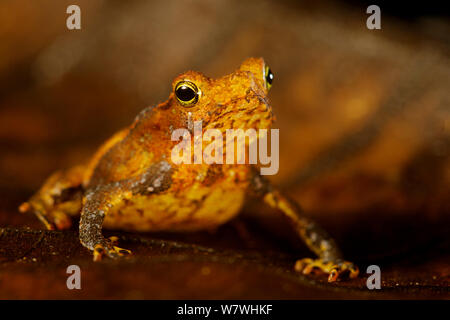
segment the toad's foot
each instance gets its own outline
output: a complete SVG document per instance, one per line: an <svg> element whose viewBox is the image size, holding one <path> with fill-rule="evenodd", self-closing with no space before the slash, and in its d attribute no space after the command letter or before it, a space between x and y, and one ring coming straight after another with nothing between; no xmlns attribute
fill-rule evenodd
<svg viewBox="0 0 450 320"><path fill-rule="evenodd" d="M59 210L55 210L51 212L47 212L42 205L35 201L36 202L25 202L20 205L19 210L21 213L30 212L34 213L39 220L44 224L47 230L66 230L71 228L72 224L72 220L70 216Z"/></svg>
<svg viewBox="0 0 450 320"><path fill-rule="evenodd" d="M108 239L104 239L103 243L100 243L95 246L93 252L93 261L101 261L103 256L106 254L109 257L115 259L121 257L128 256L132 254L133 253L129 250L118 247L113 244L117 244L118 238L116 237L111 237Z"/></svg>
<svg viewBox="0 0 450 320"><path fill-rule="evenodd" d="M347 276L351 279L355 278L359 275L359 270L357 266L350 262L340 260L336 261L326 261L319 259L314 260L309 258L305 258L297 261L295 265L295 270L304 274L309 274L317 272L328 274L328 282L334 282Z"/></svg>

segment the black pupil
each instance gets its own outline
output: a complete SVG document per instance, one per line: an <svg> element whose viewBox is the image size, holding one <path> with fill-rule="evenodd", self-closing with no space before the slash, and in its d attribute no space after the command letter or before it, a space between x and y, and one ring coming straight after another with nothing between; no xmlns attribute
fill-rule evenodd
<svg viewBox="0 0 450 320"><path fill-rule="evenodd" d="M266 81L267 83L272 84L274 76L271 70L269 68L267 71L266 77Z"/></svg>
<svg viewBox="0 0 450 320"><path fill-rule="evenodd" d="M191 88L185 85L181 85L176 91L176 94L179 99L186 102L190 101L196 97L196 92Z"/></svg>

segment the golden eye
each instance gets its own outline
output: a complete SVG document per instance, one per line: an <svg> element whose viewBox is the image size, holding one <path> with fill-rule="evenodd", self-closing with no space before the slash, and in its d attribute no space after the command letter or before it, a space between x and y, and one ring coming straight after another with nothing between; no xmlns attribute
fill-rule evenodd
<svg viewBox="0 0 450 320"><path fill-rule="evenodd" d="M273 73L272 72L268 66L266 64L264 71L264 75L266 86L268 90L271 88L274 77Z"/></svg>
<svg viewBox="0 0 450 320"><path fill-rule="evenodd" d="M197 103L200 93L200 91L194 83L189 81L181 81L176 85L175 90L175 94L179 103L185 107L191 107Z"/></svg>

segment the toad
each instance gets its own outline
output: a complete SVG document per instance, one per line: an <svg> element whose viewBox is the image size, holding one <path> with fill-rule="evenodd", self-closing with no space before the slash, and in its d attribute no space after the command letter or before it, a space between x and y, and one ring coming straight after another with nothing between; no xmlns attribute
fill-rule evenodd
<svg viewBox="0 0 450 320"><path fill-rule="evenodd" d="M66 170L58 171L49 177L38 192L19 207L21 212L32 211L49 230L66 229L71 226L73 217L79 216L79 238L82 245L93 252L94 262L104 257L117 258L131 254L129 250L116 246L117 238L105 238L102 234L102 228L137 232L160 231L192 231L210 229L224 224L238 214L248 194L253 194L269 206L285 215L298 235L318 257L301 259L295 263L295 270L307 274L317 271L327 274L330 282L348 276L354 279L358 274L358 269L353 263L345 261L334 240L317 224L304 216L296 203L290 200L271 184L258 170L255 164L209 164L205 162L185 163L174 163L171 156L173 148L179 142L172 139L172 132L179 127L193 131L193 123L201 121L203 131L213 128L224 132L228 129L270 129L274 118L267 96L273 81L273 74L262 58L251 58L244 61L238 69L229 75L216 79L209 78L198 72L188 71L175 78L167 101L142 110L130 127L120 130L104 143L86 163Z"/></svg>

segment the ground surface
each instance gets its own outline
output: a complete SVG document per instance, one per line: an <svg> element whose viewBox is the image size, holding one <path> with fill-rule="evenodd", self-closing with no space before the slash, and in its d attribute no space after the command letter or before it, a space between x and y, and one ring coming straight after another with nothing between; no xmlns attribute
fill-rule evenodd
<svg viewBox="0 0 450 320"><path fill-rule="evenodd" d="M92 262L90 253L79 244L76 231L49 231L26 228L17 229L12 227L0 229L0 298L19 299L101 298L114 299L295 299L449 299L450 271L449 248L438 242L396 256L373 260L380 265L382 273L382 290L369 292L365 283L368 276L364 272L369 262L361 259L362 276L354 280L328 284L323 276L305 277L294 272L292 267L295 259L311 254L304 250L288 250L284 247L276 248L276 244L287 244L275 236L271 245L266 242L273 236L246 227L251 221L241 219L221 228L214 233L200 233L189 235L143 235L106 232L107 235L119 235L121 245L134 251L133 257L122 261L105 260L99 263ZM66 268L73 264L79 265L82 273L82 290L68 290L66 286ZM31 220L31 225L38 225Z"/></svg>

